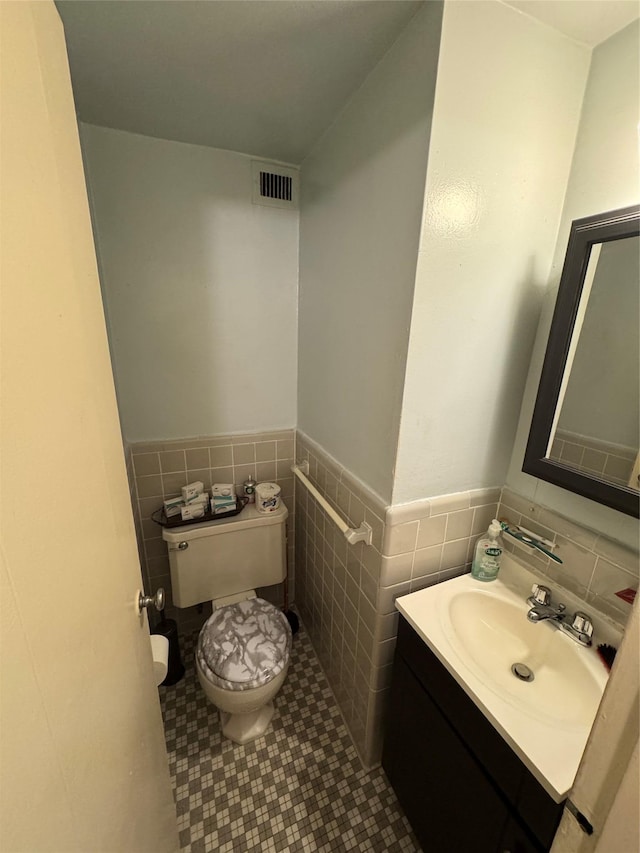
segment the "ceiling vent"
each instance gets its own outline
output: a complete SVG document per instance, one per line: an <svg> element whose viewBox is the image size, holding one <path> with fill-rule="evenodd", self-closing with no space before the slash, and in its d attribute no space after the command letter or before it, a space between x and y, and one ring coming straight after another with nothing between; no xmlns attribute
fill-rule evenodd
<svg viewBox="0 0 640 853"><path fill-rule="evenodd" d="M252 161L253 195L252 200L254 204L272 207L298 209L299 174L297 170L284 167L271 163Z"/></svg>

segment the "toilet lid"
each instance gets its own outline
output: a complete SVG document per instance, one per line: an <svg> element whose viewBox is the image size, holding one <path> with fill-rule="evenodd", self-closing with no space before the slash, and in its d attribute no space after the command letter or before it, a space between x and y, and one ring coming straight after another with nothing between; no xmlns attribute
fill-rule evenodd
<svg viewBox="0 0 640 853"><path fill-rule="evenodd" d="M291 628L283 613L265 600L258 598L254 598L217 608L200 631L196 654L203 674L214 684L224 689L243 690L265 685L281 672L288 663L292 638Z"/></svg>

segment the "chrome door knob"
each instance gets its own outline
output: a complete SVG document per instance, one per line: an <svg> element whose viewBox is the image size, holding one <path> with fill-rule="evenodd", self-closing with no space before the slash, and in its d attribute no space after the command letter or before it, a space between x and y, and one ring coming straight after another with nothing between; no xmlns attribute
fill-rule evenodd
<svg viewBox="0 0 640 853"><path fill-rule="evenodd" d="M153 596L147 596L140 592L138 602L139 613L141 614L144 609L152 605L155 605L156 610L161 611L164 609L165 601L165 592L163 588L159 588Z"/></svg>

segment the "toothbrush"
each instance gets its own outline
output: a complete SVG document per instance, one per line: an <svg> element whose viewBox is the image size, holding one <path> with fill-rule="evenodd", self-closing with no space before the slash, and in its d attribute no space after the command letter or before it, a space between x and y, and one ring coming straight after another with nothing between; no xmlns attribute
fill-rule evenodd
<svg viewBox="0 0 640 853"><path fill-rule="evenodd" d="M553 553L551 549L556 546L548 540L542 539L538 539L535 534L519 525L518 529L524 536L523 541L524 541L536 548L558 563L562 564L564 562L558 556Z"/></svg>
<svg viewBox="0 0 640 853"><path fill-rule="evenodd" d="M532 547L533 547L532 543L518 530L510 527L508 522L502 521L500 523L503 531L507 533L514 538Z"/></svg>
<svg viewBox="0 0 640 853"><path fill-rule="evenodd" d="M522 536L522 541L530 545L546 555L557 563L562 564L563 560L556 555L537 541L525 535Z"/></svg>
<svg viewBox="0 0 640 853"><path fill-rule="evenodd" d="M525 528L521 525L517 525L517 529L524 534L534 540L552 549L555 547L555 543L551 542L550 540L541 538L533 532Z"/></svg>
<svg viewBox="0 0 640 853"><path fill-rule="evenodd" d="M526 534L523 528L511 528L507 522L501 522L502 529L514 538L531 547L537 549L556 562L562 564L563 560L553 553L546 547L527 530Z"/></svg>

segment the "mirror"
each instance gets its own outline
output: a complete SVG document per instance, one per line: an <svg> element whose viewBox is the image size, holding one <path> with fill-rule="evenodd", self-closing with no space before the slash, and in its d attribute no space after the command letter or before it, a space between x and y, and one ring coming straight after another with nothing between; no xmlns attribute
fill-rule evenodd
<svg viewBox="0 0 640 853"><path fill-rule="evenodd" d="M573 221L523 466L525 472L633 516L639 517L640 353L640 205Z"/></svg>

